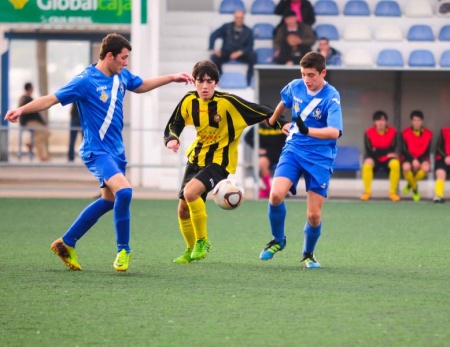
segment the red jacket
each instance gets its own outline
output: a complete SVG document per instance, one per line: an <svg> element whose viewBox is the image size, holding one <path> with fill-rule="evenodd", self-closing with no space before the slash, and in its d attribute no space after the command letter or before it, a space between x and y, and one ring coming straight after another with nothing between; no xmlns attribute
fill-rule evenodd
<svg viewBox="0 0 450 347"><path fill-rule="evenodd" d="M375 127L368 128L365 133L365 145L366 157L369 157L379 162L385 162L390 158L386 155L390 153L395 153L397 141L396 137L397 133L396 129L392 127L387 126L385 133L381 134L377 131Z"/></svg>
<svg viewBox="0 0 450 347"><path fill-rule="evenodd" d="M432 133L429 129L424 128L420 130L420 134L418 135L413 131L412 127L408 127L402 131L402 160L412 161L413 159L417 159L421 161L429 161L431 143L432 139Z"/></svg>
<svg viewBox="0 0 450 347"><path fill-rule="evenodd" d="M436 150L436 160L446 159L445 158L446 156L450 156L450 128L443 128L438 139Z"/></svg>

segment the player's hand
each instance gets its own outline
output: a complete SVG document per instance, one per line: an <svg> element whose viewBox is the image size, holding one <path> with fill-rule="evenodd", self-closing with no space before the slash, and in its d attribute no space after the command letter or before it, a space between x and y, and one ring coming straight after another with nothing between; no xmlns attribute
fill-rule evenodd
<svg viewBox="0 0 450 347"><path fill-rule="evenodd" d="M15 123L17 122L19 117L21 116L22 112L17 109L15 110L9 110L6 114L4 118L4 120L9 121L13 123Z"/></svg>
<svg viewBox="0 0 450 347"><path fill-rule="evenodd" d="M179 141L175 139L172 139L174 140L170 140L167 144L166 147L176 153L178 152L180 145Z"/></svg>
<svg viewBox="0 0 450 347"><path fill-rule="evenodd" d="M309 133L309 129L304 123L300 115L296 119L296 123L298 127L301 134L307 135Z"/></svg>
<svg viewBox="0 0 450 347"><path fill-rule="evenodd" d="M185 82L186 86L188 84L194 84L194 78L190 74L183 72L182 73L174 74L173 77L174 82Z"/></svg>
<svg viewBox="0 0 450 347"><path fill-rule="evenodd" d="M266 119L266 124L270 127L276 130L281 129L282 129L281 124L278 120L273 124L270 123L270 118L268 119Z"/></svg>
<svg viewBox="0 0 450 347"><path fill-rule="evenodd" d="M292 124L293 123L287 123L283 126L282 130L283 134L287 136L288 134L289 136L289 130Z"/></svg>

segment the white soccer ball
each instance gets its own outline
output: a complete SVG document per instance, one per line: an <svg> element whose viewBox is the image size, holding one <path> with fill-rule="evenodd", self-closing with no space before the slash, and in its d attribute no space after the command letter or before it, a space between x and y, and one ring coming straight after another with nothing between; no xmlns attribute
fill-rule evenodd
<svg viewBox="0 0 450 347"><path fill-rule="evenodd" d="M213 194L214 200L217 205L223 209L227 210L231 210L237 208L243 201L245 192L243 187L236 181L232 179L224 179L217 184L213 190Z"/></svg>

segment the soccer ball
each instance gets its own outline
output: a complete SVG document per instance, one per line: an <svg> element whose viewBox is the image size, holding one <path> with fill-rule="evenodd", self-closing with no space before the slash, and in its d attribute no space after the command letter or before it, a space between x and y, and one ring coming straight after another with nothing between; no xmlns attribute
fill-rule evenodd
<svg viewBox="0 0 450 347"><path fill-rule="evenodd" d="M215 187L213 191L213 196L216 204L223 209L227 210L231 210L237 208L241 204L244 199L244 188L236 181L232 179L224 179L218 183Z"/></svg>

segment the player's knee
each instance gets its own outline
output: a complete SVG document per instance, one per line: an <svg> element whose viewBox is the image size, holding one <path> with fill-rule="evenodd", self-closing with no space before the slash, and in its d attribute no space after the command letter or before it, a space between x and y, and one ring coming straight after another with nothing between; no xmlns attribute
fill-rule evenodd
<svg viewBox="0 0 450 347"><path fill-rule="evenodd" d="M270 195L269 200L270 204L275 206L279 205L284 201L285 195L280 192L276 190L272 190L270 193Z"/></svg>
<svg viewBox="0 0 450 347"><path fill-rule="evenodd" d="M400 163L398 159L394 159L390 160L388 165L391 171L398 172L400 171Z"/></svg>
<svg viewBox="0 0 450 347"><path fill-rule="evenodd" d="M307 211L307 218L310 225L314 227L320 225L321 219L321 215L320 211Z"/></svg>
<svg viewBox="0 0 450 347"><path fill-rule="evenodd" d="M115 195L115 202L122 206L129 206L131 202L132 198L132 188L124 188L119 190L118 190Z"/></svg>

